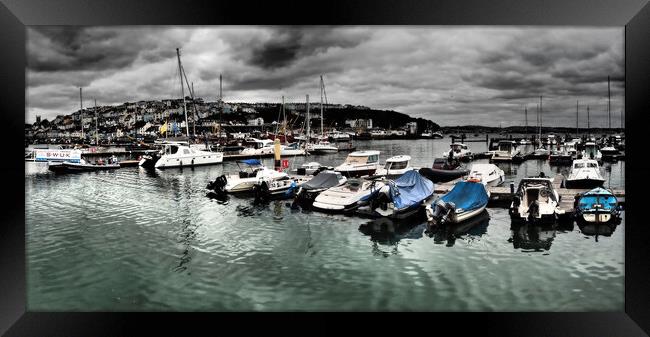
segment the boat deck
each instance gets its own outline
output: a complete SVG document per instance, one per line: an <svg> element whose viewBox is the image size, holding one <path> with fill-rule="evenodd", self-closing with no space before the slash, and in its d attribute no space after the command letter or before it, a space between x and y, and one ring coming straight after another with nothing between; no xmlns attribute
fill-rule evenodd
<svg viewBox="0 0 650 337"><path fill-rule="evenodd" d="M566 216L571 216L574 212L574 202L578 195L588 190L589 189L572 189L562 188L561 185L565 177L561 174L557 174L553 180L553 186L560 196L560 201L559 205L561 209L565 211ZM509 207L513 197L514 191L517 187L516 185L504 185L506 186L488 187L490 194L490 202L489 206L496 207ZM436 184L434 193L439 194L443 194L447 193L452 189L454 184L461 179L457 179L449 182ZM625 191L622 189L613 189L613 192L622 206L625 202Z"/></svg>

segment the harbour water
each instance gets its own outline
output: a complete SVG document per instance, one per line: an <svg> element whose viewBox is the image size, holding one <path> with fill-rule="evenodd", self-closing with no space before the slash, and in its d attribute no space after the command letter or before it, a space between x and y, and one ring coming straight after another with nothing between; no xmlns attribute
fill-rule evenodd
<svg viewBox="0 0 650 337"><path fill-rule="evenodd" d="M489 218L461 228L452 227L429 236L422 220L390 225L375 232L364 218L291 210L283 200L255 206L252 199L230 197L225 203L205 197L205 185L223 173L238 171L236 163L193 168L147 171L137 167L112 171L57 175L48 171L45 163L26 162L25 175L28 309L34 311L285 311L402 311L624 311L624 253L625 213L621 224L609 235L595 235L574 225L512 228L507 209L488 208ZM382 161L392 155L411 154L413 166L428 166L449 147L449 138L437 140L381 140L356 142L357 149L380 149ZM543 171L551 176L558 172L568 173L569 167L550 167L547 161L530 160L520 164L498 164L506 173L506 183ZM625 188L624 161L603 166L606 187ZM307 160L334 166L345 160L346 152L336 154L295 158L294 168ZM475 153L486 151L486 143L467 143Z"/></svg>

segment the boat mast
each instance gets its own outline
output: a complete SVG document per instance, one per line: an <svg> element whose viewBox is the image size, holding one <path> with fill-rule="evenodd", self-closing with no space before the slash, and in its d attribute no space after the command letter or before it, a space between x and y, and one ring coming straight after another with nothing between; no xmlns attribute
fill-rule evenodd
<svg viewBox="0 0 650 337"><path fill-rule="evenodd" d="M322 75L320 77L321 90L320 94L321 94L320 104L321 120L321 140L322 140L324 136L323 121L323 97L324 85Z"/></svg>
<svg viewBox="0 0 650 337"><path fill-rule="evenodd" d="M285 138L285 146L287 143L287 124L286 120L285 103L284 96L282 96L282 105L283 123L283 131Z"/></svg>
<svg viewBox="0 0 650 337"><path fill-rule="evenodd" d="M195 97L194 93L193 82L191 84L191 94L193 102L193 137L196 137L196 124L197 120L196 111Z"/></svg>
<svg viewBox="0 0 650 337"><path fill-rule="evenodd" d="M588 104L587 109L587 123L588 121L587 126L588 132L590 132L590 109Z"/></svg>
<svg viewBox="0 0 650 337"><path fill-rule="evenodd" d="M576 137L579 133L579 109L578 111L579 107L579 102L577 99L576 104Z"/></svg>
<svg viewBox="0 0 650 337"><path fill-rule="evenodd" d="M540 103L539 107L540 129L540 141L541 139L542 131L543 127L542 120L542 97L540 94Z"/></svg>
<svg viewBox="0 0 650 337"><path fill-rule="evenodd" d="M98 115L96 109L97 105L96 104L96 98L94 101L94 109L96 125L96 146L98 146L99 145L98 140Z"/></svg>
<svg viewBox="0 0 650 337"><path fill-rule="evenodd" d="M610 78L609 76L607 77L608 81L608 110L609 124L609 128L611 132L611 103L610 86Z"/></svg>
<svg viewBox="0 0 650 337"><path fill-rule="evenodd" d="M309 102L309 96L307 93L306 98L306 121L307 127L306 134L306 143L307 145L310 141L310 121Z"/></svg>
<svg viewBox="0 0 650 337"><path fill-rule="evenodd" d="M84 133L83 116L83 109L82 92L82 88L80 86L80 112L81 130L82 134L81 139L82 137L82 144L85 137Z"/></svg>
<svg viewBox="0 0 650 337"><path fill-rule="evenodd" d="M527 113L527 107L525 107L525 131L527 135L528 132L528 128Z"/></svg>
<svg viewBox="0 0 650 337"><path fill-rule="evenodd" d="M180 53L179 48L176 48L178 61L179 69L180 82L181 86L181 91L183 102L183 109L185 118L186 126L186 135L189 139L189 129L187 116L186 105L185 97L184 92L183 79L182 64L181 66Z"/></svg>
<svg viewBox="0 0 650 337"><path fill-rule="evenodd" d="M219 115L218 134L218 138L219 140L221 135L222 117L223 112L222 85L222 74L220 74L219 81Z"/></svg>

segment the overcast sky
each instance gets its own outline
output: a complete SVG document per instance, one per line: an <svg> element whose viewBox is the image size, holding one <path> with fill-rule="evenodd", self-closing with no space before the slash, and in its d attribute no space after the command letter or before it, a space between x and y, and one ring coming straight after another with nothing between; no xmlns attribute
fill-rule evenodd
<svg viewBox="0 0 650 337"><path fill-rule="evenodd" d="M323 74L329 103L363 105L378 109L392 109L412 116L430 119L443 126L474 124L493 126L524 125L524 106L529 107L528 124L536 125L535 106L543 95L543 125L575 126L576 99L580 101L580 124L586 126L586 105L590 106L591 126L607 126L607 76L611 77L611 95L612 127L619 127L624 98L624 27L593 28L549 27L451 27L447 26L389 27L197 27L71 27L35 26L28 29L27 107L26 122L32 123L38 113L49 120L58 114L67 114L79 109L79 87L83 87L85 108L97 100L98 105L120 104L124 102L180 97L180 82L175 48L181 48L181 58L189 81L193 82L196 95L210 101L218 98L219 74L223 74L224 101L279 102L283 94L288 102L304 101L305 94L309 94L311 103L319 101L319 76Z"/></svg>

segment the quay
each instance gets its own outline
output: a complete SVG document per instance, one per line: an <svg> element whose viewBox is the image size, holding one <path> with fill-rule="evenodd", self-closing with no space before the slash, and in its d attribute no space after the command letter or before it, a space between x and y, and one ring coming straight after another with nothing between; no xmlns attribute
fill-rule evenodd
<svg viewBox="0 0 650 337"><path fill-rule="evenodd" d="M561 174L557 174L553 180L553 188L557 191L560 198L559 205L560 209L565 211L565 217L574 215L574 205L575 201L581 193L588 191L588 189L569 189L561 187L565 177ZM489 206L494 207L509 207L517 187L515 184L513 187L509 186L504 186L488 187L490 194ZM449 182L436 184L434 192L436 194L446 194L453 188L454 184L460 180L460 178ZM613 193L616 197L620 205L625 205L625 191L621 189L612 189Z"/></svg>

